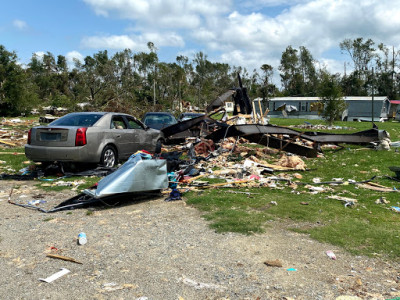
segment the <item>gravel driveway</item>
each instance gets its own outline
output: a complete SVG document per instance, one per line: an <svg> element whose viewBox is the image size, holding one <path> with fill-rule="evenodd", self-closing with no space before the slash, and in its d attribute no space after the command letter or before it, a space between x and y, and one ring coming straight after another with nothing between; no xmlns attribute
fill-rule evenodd
<svg viewBox="0 0 400 300"><path fill-rule="evenodd" d="M285 230L284 225L277 221L270 223L266 233L249 236L231 233L227 234L218 234L211 230L199 211L186 205L184 201L166 202L159 198L139 201L132 199L129 203L111 208L80 209L46 214L12 205L7 202L7 194L13 186L21 186L13 193L12 200L26 203L36 195L52 207L74 195L73 191L45 193L31 188L35 182L0 181L0 285L0 299L210 299L334 299L342 295L351 295L366 299L388 299L400 296L398 280L399 264L366 257L353 256L340 249L311 240L307 236ZM71 270L68 274L50 283L38 281L59 271L62 267ZM81 264L45 257L51 251L78 260ZM77 245L76 238L81 230L87 234L88 242L84 245ZM265 266L264 261L277 259L283 263L282 267ZM338 260L332 260L324 253L328 250L334 250Z"/></svg>

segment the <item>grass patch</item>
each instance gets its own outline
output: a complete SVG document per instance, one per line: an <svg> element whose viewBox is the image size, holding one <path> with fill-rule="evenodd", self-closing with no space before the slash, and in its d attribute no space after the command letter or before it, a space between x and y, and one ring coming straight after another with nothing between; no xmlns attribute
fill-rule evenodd
<svg viewBox="0 0 400 300"><path fill-rule="evenodd" d="M15 174L19 172L19 170L29 166L29 165L34 163L27 164L23 162L29 161L28 160L24 154L17 154L20 153L24 153L24 148L20 147L14 148L6 148L0 147L0 161L4 161L0 164L0 173Z"/></svg>
<svg viewBox="0 0 400 300"><path fill-rule="evenodd" d="M76 192L81 193L85 189L92 187L96 183L101 180L101 177L95 177L97 176L89 177L75 176L64 178L59 178L52 176L50 176L45 178L50 181L41 181L35 186L45 191L53 191L58 192L56 191L70 190L75 187L75 184L69 185L63 185L63 183L67 184L68 183L74 183L78 184L78 182L83 182L77 185Z"/></svg>

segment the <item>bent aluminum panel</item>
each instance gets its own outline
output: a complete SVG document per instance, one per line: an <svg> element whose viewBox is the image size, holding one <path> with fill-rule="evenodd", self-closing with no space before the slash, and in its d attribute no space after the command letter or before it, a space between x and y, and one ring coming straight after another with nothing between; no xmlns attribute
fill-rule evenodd
<svg viewBox="0 0 400 300"><path fill-rule="evenodd" d="M163 189L168 187L167 167L166 160L154 159L142 160L140 156L133 156L124 164L118 170L99 181L98 186L96 190L84 190L83 192L95 198L101 198L115 194L133 192L150 191Z"/></svg>

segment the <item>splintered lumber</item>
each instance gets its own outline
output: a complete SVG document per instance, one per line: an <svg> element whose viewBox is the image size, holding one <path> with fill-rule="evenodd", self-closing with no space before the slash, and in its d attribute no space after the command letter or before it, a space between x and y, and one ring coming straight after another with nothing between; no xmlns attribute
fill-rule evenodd
<svg viewBox="0 0 400 300"><path fill-rule="evenodd" d="M203 177L207 175L206 174L203 174L199 175L195 177L193 177L189 179L184 180L185 183L191 183L193 181Z"/></svg>
<svg viewBox="0 0 400 300"><path fill-rule="evenodd" d="M18 146L17 145L13 143L0 139L0 143L3 144L14 147Z"/></svg>
<svg viewBox="0 0 400 300"><path fill-rule="evenodd" d="M54 254L47 254L46 256L48 257L62 260L67 261L73 262L79 264L83 264L83 263L78 261L73 258L65 256L58 255Z"/></svg>
<svg viewBox="0 0 400 300"><path fill-rule="evenodd" d="M202 186L198 186L198 188L209 188L222 187L234 185L240 184L247 183L251 181L253 181L253 179L244 179L242 180L234 181L230 182L218 183L214 184L210 184Z"/></svg>
<svg viewBox="0 0 400 300"><path fill-rule="evenodd" d="M376 191L385 192L399 192L398 190L388 187L375 183L369 182L365 182L367 183L359 184L357 185L363 188L372 190Z"/></svg>

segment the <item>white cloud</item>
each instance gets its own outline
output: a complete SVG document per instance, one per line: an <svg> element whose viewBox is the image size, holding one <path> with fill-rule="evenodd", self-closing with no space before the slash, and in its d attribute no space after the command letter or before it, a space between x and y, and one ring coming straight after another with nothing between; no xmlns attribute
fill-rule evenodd
<svg viewBox="0 0 400 300"><path fill-rule="evenodd" d="M38 58L43 59L43 58L46 53L42 51L37 51L33 54L36 55Z"/></svg>
<svg viewBox="0 0 400 300"><path fill-rule="evenodd" d="M125 0L84 0L87 4L91 6L98 15L107 17L111 15L115 15L121 18L133 20L137 21L142 24L142 28L154 28L161 26L164 28L195 28L202 23L202 18L207 18L208 16L219 15L227 11L231 4L232 0L221 0L217 1L211 0Z"/></svg>
<svg viewBox="0 0 400 300"><path fill-rule="evenodd" d="M170 33L165 33L147 32L149 33L144 33L142 37L139 39L146 43L150 41L154 43L157 46L159 46L184 47L185 43L183 39L180 35L177 34L172 32Z"/></svg>
<svg viewBox="0 0 400 300"><path fill-rule="evenodd" d="M71 62L71 64L74 60L75 59L80 60L78 61L83 62L83 55L77 51L73 50L75 51L71 51L66 54L65 57L67 60L67 62Z"/></svg>
<svg viewBox="0 0 400 300"><path fill-rule="evenodd" d="M258 66L267 61L279 61L282 53L289 45L294 47L305 46L315 58L327 64L328 69L344 71L338 65L343 66L343 62L334 63L334 61L321 57L331 49L336 49L336 56L340 57L339 43L346 38L364 37L366 39L371 38L377 43L383 42L388 45L397 45L400 37L400 18L396 17L400 14L400 3L385 0L351 1L314 0L312 1L296 1L294 5L274 17L268 16L259 12L246 14L239 11L232 11L228 16L219 18L211 27L207 21L199 28L192 32L192 36L198 44L205 45L207 49L212 50L219 49L222 53L220 57L225 61L237 65L241 64L246 65L259 59ZM258 4L271 5L284 5L289 3L288 1L258 0Z"/></svg>
<svg viewBox="0 0 400 300"><path fill-rule="evenodd" d="M84 57L80 52L76 51L70 51L65 55L67 62L69 68L72 69L74 66L74 60L79 60L77 61L83 62L84 61Z"/></svg>
<svg viewBox="0 0 400 300"><path fill-rule="evenodd" d="M27 23L24 21L23 20L15 19L12 24L13 24L13 26L19 30L24 30L28 28Z"/></svg>
<svg viewBox="0 0 400 300"><path fill-rule="evenodd" d="M83 48L87 48L102 49L104 48L120 50L127 49L131 49L137 51L144 51L148 50L147 43L152 41L156 47L162 46L183 47L184 43L183 38L175 33L168 33L148 32L141 35L123 35L101 36L93 36L84 38L81 42Z"/></svg>
<svg viewBox="0 0 400 300"><path fill-rule="evenodd" d="M139 48L137 43L127 35L114 35L110 36L93 36L84 38L81 42L83 48L91 48L98 49L102 48L115 49L124 49L128 48L131 49L135 49Z"/></svg>

